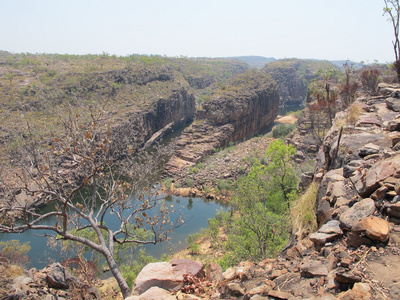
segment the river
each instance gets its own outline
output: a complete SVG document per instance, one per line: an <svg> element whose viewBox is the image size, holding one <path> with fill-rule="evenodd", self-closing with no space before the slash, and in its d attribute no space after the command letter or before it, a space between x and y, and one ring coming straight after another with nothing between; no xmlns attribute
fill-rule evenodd
<svg viewBox="0 0 400 300"><path fill-rule="evenodd" d="M201 198L196 198L173 196L166 197L169 204L174 205L177 214L179 213L184 216L185 224L170 234L170 240L154 245L152 244L144 246L147 254L155 257L160 258L162 254L174 253L184 249L187 245L186 239L188 235L199 232L202 228L206 228L208 224L208 219L213 218L218 210L222 210L226 208L220 203L212 201L208 201ZM31 249L28 254L30 261L30 267L34 267L39 269L44 267L49 263L60 260L58 253L47 245L47 238L42 236L45 232L32 231L28 231L20 234L0 234L0 241L6 241L14 239L18 240L22 243L29 242ZM278 113L283 115L290 111L295 111L303 108L298 105L292 105L280 109ZM170 139L179 135L183 128L180 128L168 136L164 143L169 142ZM107 224L112 221L112 217L108 216L105 220ZM48 224L54 225L55 220L48 220ZM170 219L174 219L173 214Z"/></svg>
<svg viewBox="0 0 400 300"><path fill-rule="evenodd" d="M170 240L161 243L145 245L146 254L154 256L156 258L160 258L162 254L174 253L184 249L187 245L186 239L188 235L196 233L202 229L207 227L209 218L213 218L218 210L224 209L223 205L217 202L211 201L207 201L201 198L196 198L173 196L169 196L165 198L169 205L173 205L176 211L175 213L171 213L171 219L183 214L185 223L170 234ZM6 241L14 239L19 240L20 243L29 242L31 249L28 254L30 261L29 267L40 269L52 262L60 260L58 253L47 245L48 238L39 235L43 235L45 231L26 231L25 233L15 234L0 234L0 241ZM112 220L112 216L106 216L106 224ZM48 220L48 224L54 224L54 220Z"/></svg>

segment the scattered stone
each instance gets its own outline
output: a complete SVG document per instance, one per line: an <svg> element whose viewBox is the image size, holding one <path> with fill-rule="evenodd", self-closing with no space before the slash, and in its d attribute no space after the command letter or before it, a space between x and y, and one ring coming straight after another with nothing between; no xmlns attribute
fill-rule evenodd
<svg viewBox="0 0 400 300"><path fill-rule="evenodd" d="M232 282L227 284L228 293L233 296L237 296L237 297L245 295L246 292L245 291L240 284L241 283L233 282Z"/></svg>
<svg viewBox="0 0 400 300"><path fill-rule="evenodd" d="M365 233L367 237L371 239L371 240L375 240L383 242L387 241L389 237L390 229L389 222L383 219L374 216L370 216L362 219L351 228L354 233Z"/></svg>
<svg viewBox="0 0 400 300"><path fill-rule="evenodd" d="M306 277L327 276L328 274L328 270L327 268L322 262L318 261L310 261L301 265L301 277Z"/></svg>
<svg viewBox="0 0 400 300"><path fill-rule="evenodd" d="M400 120L393 120L389 122L388 123L386 127L386 130L391 131L400 131Z"/></svg>
<svg viewBox="0 0 400 300"><path fill-rule="evenodd" d="M258 294L262 295L266 295L268 292L268 291L272 290L272 287L270 285L266 284L262 284L262 285L255 287L249 291L248 291L246 295L250 296Z"/></svg>
<svg viewBox="0 0 400 300"><path fill-rule="evenodd" d="M281 270L273 270L272 275L271 273L270 279L273 280L278 277L287 273L288 273L288 270L287 269L283 269Z"/></svg>
<svg viewBox="0 0 400 300"><path fill-rule="evenodd" d="M340 265L345 268L349 268L349 267L352 263L352 259L350 257L346 257L342 259L341 258Z"/></svg>
<svg viewBox="0 0 400 300"><path fill-rule="evenodd" d="M268 296L273 297L279 299L285 300L290 298L293 296L289 293L280 291L273 290L271 290L268 292Z"/></svg>
<svg viewBox="0 0 400 300"><path fill-rule="evenodd" d="M371 290L370 286L366 283L364 283L358 282L354 284L353 289L343 292L339 294L337 299L342 300L363 300L363 299L367 300L372 299L372 296L370 292Z"/></svg>
<svg viewBox="0 0 400 300"><path fill-rule="evenodd" d="M394 132L389 132L389 134L388 135L392 142L392 146L393 148L396 144L400 142L400 133L397 131L392 131Z"/></svg>
<svg viewBox="0 0 400 300"><path fill-rule="evenodd" d="M381 187L374 192L372 193L371 198L374 200L381 200L385 198L386 194L388 191L388 190L387 186L383 186Z"/></svg>
<svg viewBox="0 0 400 300"><path fill-rule="evenodd" d="M235 267L231 267L227 269L223 274L223 275L225 279L225 280L229 281L235 279L237 276L238 275Z"/></svg>
<svg viewBox="0 0 400 300"><path fill-rule="evenodd" d="M362 280L361 276L357 275L352 272L338 272L337 274L336 272L335 280L341 283L352 283L361 282Z"/></svg>
<svg viewBox="0 0 400 300"><path fill-rule="evenodd" d="M361 237L361 236L355 233L351 232L350 231L347 235L346 242L347 246L350 247L358 248L359 247L362 245L368 245L372 244L372 241L369 239L365 237Z"/></svg>
<svg viewBox="0 0 400 300"><path fill-rule="evenodd" d="M315 233L310 236L310 240L314 242L315 243L322 245L337 238L339 236L343 234L342 230L340 228L340 222L336 220L331 220L325 224Z"/></svg>
<svg viewBox="0 0 400 300"><path fill-rule="evenodd" d="M361 219L365 217L369 216L373 214L375 210L375 203L371 198L367 198L360 201L355 204L349 209L342 214L339 218L342 227L350 229Z"/></svg>
<svg viewBox="0 0 400 300"><path fill-rule="evenodd" d="M362 159L363 158L367 156L373 155L379 153L380 147L374 144L370 143L366 145L361 149L360 148L359 155Z"/></svg>

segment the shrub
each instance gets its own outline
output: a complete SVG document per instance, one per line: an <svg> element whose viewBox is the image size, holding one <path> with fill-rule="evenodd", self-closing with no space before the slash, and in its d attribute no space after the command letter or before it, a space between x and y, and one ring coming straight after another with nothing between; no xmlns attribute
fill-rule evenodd
<svg viewBox="0 0 400 300"><path fill-rule="evenodd" d="M287 124L282 124L274 128L272 133L274 138L278 138L287 136L288 134L292 132L295 127L294 124L286 125Z"/></svg>
<svg viewBox="0 0 400 300"><path fill-rule="evenodd" d="M361 76L362 84L365 89L373 94L375 94L378 85L380 81L380 77L381 73L378 69L367 69L362 71Z"/></svg>
<svg viewBox="0 0 400 300"><path fill-rule="evenodd" d="M200 171L199 170L196 166L191 166L190 165L188 174L196 174Z"/></svg>
<svg viewBox="0 0 400 300"><path fill-rule="evenodd" d="M5 258L12 264L23 266L24 266L28 265L29 261L27 254L31 248L28 242L22 244L17 240L12 240L8 241L1 241L0 244L0 257L4 257Z"/></svg>
<svg viewBox="0 0 400 300"><path fill-rule="evenodd" d="M187 178L186 183L188 187L192 188L194 185L194 180L191 178Z"/></svg>
<svg viewBox="0 0 400 300"><path fill-rule="evenodd" d="M172 178L166 178L164 181L164 185L166 189L170 190L172 187L172 180L173 182Z"/></svg>
<svg viewBox="0 0 400 300"><path fill-rule="evenodd" d="M200 244L196 243L190 243L188 247L190 251L190 254L195 255L197 255L201 253L201 251Z"/></svg>

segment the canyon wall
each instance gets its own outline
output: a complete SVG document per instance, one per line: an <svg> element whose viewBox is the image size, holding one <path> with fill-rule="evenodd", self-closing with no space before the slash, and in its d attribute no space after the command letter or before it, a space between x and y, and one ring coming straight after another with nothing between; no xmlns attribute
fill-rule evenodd
<svg viewBox="0 0 400 300"><path fill-rule="evenodd" d="M117 147L128 147L136 148L145 146L149 146L165 134L193 120L195 113L195 97L184 88L178 90L174 90L168 98L161 98L157 101L149 108L144 111L134 112L127 114L124 120L113 127L113 137Z"/></svg>
<svg viewBox="0 0 400 300"><path fill-rule="evenodd" d="M248 71L247 73L237 76L220 89L214 92L210 99L198 109L194 123L184 131L177 143L177 147L176 155L168 162L167 171L170 175L177 175L182 174L182 170L198 162L203 158L219 148L227 147L230 142L235 142L255 136L264 132L273 126L274 121L278 113L279 103L279 96L278 87L269 75L258 71Z"/></svg>

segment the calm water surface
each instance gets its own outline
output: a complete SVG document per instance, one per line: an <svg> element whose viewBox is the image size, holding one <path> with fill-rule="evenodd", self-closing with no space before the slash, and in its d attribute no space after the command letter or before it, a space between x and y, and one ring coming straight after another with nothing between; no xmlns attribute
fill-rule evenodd
<svg viewBox="0 0 400 300"><path fill-rule="evenodd" d="M171 239L162 243L145 245L146 253L158 258L165 253L176 252L184 249L187 245L186 239L189 234L197 233L203 228L207 227L209 218L213 218L218 210L224 209L223 205L216 202L206 200L199 198L194 198L173 196L167 198L168 205L173 205L176 210L175 217L179 215L183 215L185 224L170 234ZM47 244L47 238L37 235L43 235L45 231L29 231L19 234L0 234L0 240L5 241L14 239L18 240L22 243L26 242L30 243L31 249L28 254L30 259L30 267L34 267L39 269L44 267L48 264L55 261L59 261L60 259L56 251L51 249ZM105 223L111 224L112 216L109 216ZM173 213L171 213L171 220L175 219ZM54 224L54 221L49 221L49 223Z"/></svg>

